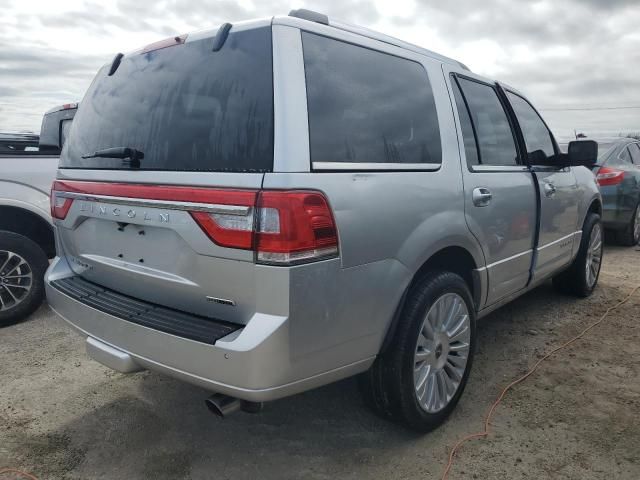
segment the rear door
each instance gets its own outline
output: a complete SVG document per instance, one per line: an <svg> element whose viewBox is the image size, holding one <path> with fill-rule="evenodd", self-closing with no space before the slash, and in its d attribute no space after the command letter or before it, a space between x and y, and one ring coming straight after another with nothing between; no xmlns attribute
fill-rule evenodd
<svg viewBox="0 0 640 480"><path fill-rule="evenodd" d="M75 273L97 284L143 300L193 313L244 323L255 310L255 264L250 242L256 191L261 188L265 172L273 170L273 106L271 28L268 23L258 28L233 27L220 51L214 51L214 36L199 35L157 44L124 56L119 64L107 65L99 72L80 105L61 156L54 204L57 208L58 254L66 257ZM132 168L126 159L105 157L100 150L124 146L142 153L140 168Z"/></svg>
<svg viewBox="0 0 640 480"><path fill-rule="evenodd" d="M561 268L571 261L574 240L580 238L580 227L578 223L578 185L572 169L542 166L555 158L559 151L550 131L538 113L526 99L513 91L505 91L522 133L527 161L534 171L540 197L540 229L536 252L536 262L534 270L534 277L543 277Z"/></svg>
<svg viewBox="0 0 640 480"><path fill-rule="evenodd" d="M449 70L445 67L453 94L464 147L463 177L465 201L465 213L468 225L481 244L484 252L489 281L489 288L486 303L489 305L525 287L529 280L536 221L536 196L533 178L527 167L522 163L513 129L504 106L504 100L496 84L489 83L465 71Z"/></svg>

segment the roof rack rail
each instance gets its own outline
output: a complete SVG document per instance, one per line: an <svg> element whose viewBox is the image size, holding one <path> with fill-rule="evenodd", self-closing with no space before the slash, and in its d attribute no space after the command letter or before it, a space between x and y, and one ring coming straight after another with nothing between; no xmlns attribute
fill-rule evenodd
<svg viewBox="0 0 640 480"><path fill-rule="evenodd" d="M329 19L327 15L317 12L306 9L294 9L289 12L289 16L298 18L326 25L329 25Z"/></svg>

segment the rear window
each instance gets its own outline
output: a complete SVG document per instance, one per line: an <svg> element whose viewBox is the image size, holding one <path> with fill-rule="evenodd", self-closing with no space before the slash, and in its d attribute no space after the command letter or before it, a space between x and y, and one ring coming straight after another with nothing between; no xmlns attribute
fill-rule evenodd
<svg viewBox="0 0 640 480"><path fill-rule="evenodd" d="M441 145L437 114L432 90L426 70L420 63L303 31L303 41L310 137L310 157L316 167L319 162L417 164L441 164Z"/></svg>
<svg viewBox="0 0 640 480"><path fill-rule="evenodd" d="M98 158L85 159L81 157L106 148L129 147L143 152L140 170L256 172L270 171L273 167L273 104L271 27L230 33L221 50L213 52L213 38L203 39L143 53L126 56L112 76L108 75L110 64L101 69L81 103L62 153L60 167L67 168L110 169L127 168L120 159Z"/></svg>

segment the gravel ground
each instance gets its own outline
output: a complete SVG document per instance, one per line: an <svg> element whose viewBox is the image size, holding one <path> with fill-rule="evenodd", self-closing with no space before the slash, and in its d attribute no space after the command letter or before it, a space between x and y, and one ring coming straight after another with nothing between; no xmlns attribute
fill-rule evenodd
<svg viewBox="0 0 640 480"><path fill-rule="evenodd" d="M166 479L233 479L440 478L449 449L461 436L481 429L484 412L507 382L525 371L539 356L587 326L640 282L640 250L608 246L598 289L588 300L577 300L557 294L546 284L486 318L479 326L479 345L469 385L456 411L443 427L422 437L379 419L364 408L353 379L266 405L261 415L240 413L222 420L210 414L204 406L205 391L147 371L127 376L109 370L86 357L83 341L45 306L24 323L0 330L0 465L28 470L41 479L143 478ZM640 479L640 292L584 338L543 365L537 373L508 394L496 413L493 433L488 439L472 441L461 448L450 479Z"/></svg>

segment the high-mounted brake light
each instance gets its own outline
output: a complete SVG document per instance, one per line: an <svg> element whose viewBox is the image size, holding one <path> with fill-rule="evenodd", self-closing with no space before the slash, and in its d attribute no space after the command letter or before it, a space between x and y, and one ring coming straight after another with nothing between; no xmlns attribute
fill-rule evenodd
<svg viewBox="0 0 640 480"><path fill-rule="evenodd" d="M184 44L188 35L189 34L184 34L179 36L171 37L152 43L143 47L141 53L146 53L157 50L177 45Z"/></svg>
<svg viewBox="0 0 640 480"><path fill-rule="evenodd" d="M101 196L105 197L104 202L109 203L109 197L154 200L164 201L158 208L175 208L187 211L211 241L226 248L255 250L258 263L290 265L338 256L338 242L337 229L331 209L325 196L317 191L242 190L234 189L147 185L58 180L54 182L51 197L52 217L65 220L75 196L86 197L99 201Z"/></svg>
<svg viewBox="0 0 640 480"><path fill-rule="evenodd" d="M598 172L596 178L597 181L600 186L609 186L621 184L624 179L625 171L609 167L601 167Z"/></svg>

